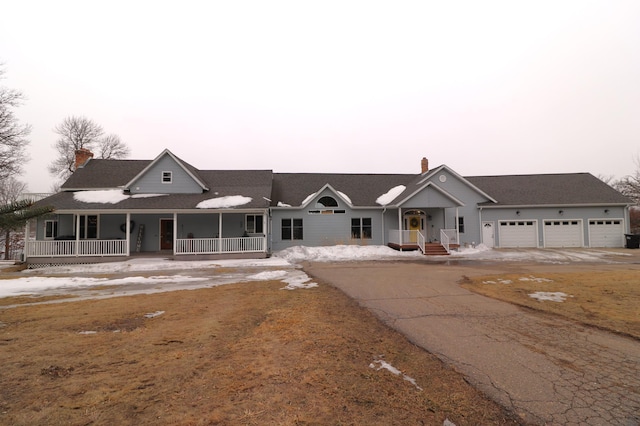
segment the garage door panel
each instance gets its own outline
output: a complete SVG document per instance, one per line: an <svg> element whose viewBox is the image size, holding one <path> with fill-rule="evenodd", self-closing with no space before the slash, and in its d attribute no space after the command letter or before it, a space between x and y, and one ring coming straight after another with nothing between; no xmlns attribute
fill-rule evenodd
<svg viewBox="0 0 640 426"><path fill-rule="evenodd" d="M537 221L502 221L499 225L499 229L500 247L511 248L524 247L537 247Z"/></svg>
<svg viewBox="0 0 640 426"><path fill-rule="evenodd" d="M582 220L544 220L544 233L545 247L583 247L583 242L582 236L583 234L583 229Z"/></svg>
<svg viewBox="0 0 640 426"><path fill-rule="evenodd" d="M625 243L624 232L624 224L622 219L589 219L589 229L590 247L602 247L609 248L624 247Z"/></svg>

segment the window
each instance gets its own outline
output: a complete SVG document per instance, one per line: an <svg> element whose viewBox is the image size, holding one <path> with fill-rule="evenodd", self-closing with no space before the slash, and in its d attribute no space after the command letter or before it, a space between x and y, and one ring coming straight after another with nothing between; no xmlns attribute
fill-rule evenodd
<svg viewBox="0 0 640 426"><path fill-rule="evenodd" d="M372 223L371 218L351 218L351 234L352 238L357 239L372 239Z"/></svg>
<svg viewBox="0 0 640 426"><path fill-rule="evenodd" d="M464 217L458 217L458 227L459 233L464 233Z"/></svg>
<svg viewBox="0 0 640 426"><path fill-rule="evenodd" d="M333 197L327 196L322 196L316 203L316 207L338 207L338 203L337 202Z"/></svg>
<svg viewBox="0 0 640 426"><path fill-rule="evenodd" d="M256 233L260 234L263 233L263 219L262 215L246 215L245 228L246 233Z"/></svg>
<svg viewBox="0 0 640 426"><path fill-rule="evenodd" d="M98 239L98 215L82 215L78 216L80 232L80 239Z"/></svg>
<svg viewBox="0 0 640 426"><path fill-rule="evenodd" d="M303 219L282 219L281 226L282 240L303 240Z"/></svg>
<svg viewBox="0 0 640 426"><path fill-rule="evenodd" d="M172 182L172 172L170 171L163 171L162 174L162 183L165 184L171 184Z"/></svg>
<svg viewBox="0 0 640 426"><path fill-rule="evenodd" d="M58 227L58 222L54 220L46 220L45 223L45 233L44 238L47 239L52 239L56 237L57 237L58 233L57 229Z"/></svg>

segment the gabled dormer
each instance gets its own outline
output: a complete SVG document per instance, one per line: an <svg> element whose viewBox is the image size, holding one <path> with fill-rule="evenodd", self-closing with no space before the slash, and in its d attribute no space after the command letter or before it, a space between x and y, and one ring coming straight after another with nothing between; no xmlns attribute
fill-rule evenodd
<svg viewBox="0 0 640 426"><path fill-rule="evenodd" d="M193 194L202 193L210 190L205 183L198 175L197 170L177 157L167 149L166 149L146 167L125 185L125 190L133 194L140 193L175 194Z"/></svg>

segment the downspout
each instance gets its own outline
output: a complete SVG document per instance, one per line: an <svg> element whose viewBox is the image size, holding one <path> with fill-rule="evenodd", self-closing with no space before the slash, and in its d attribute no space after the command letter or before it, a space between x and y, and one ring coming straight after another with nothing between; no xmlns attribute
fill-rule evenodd
<svg viewBox="0 0 640 426"><path fill-rule="evenodd" d="M460 243L459 234L459 208L457 205L456 210L455 220L456 232L456 240L459 246Z"/></svg>
<svg viewBox="0 0 640 426"><path fill-rule="evenodd" d="M481 244L484 244L483 237L482 217L482 213L483 209L480 205L479 210L479 231L480 235L479 236L479 240Z"/></svg>

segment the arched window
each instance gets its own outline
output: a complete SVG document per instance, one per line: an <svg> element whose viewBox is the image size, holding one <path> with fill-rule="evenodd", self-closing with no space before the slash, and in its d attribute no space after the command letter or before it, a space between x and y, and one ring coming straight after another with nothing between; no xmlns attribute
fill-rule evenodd
<svg viewBox="0 0 640 426"><path fill-rule="evenodd" d="M322 196L316 203L316 207L338 207L338 203L337 202L333 197L327 196Z"/></svg>

